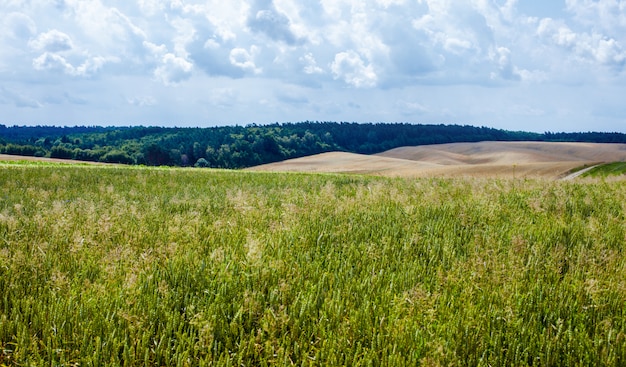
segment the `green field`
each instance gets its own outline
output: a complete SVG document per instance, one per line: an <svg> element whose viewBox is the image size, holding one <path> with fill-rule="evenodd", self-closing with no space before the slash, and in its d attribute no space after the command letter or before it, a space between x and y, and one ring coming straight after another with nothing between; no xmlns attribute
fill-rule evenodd
<svg viewBox="0 0 626 367"><path fill-rule="evenodd" d="M626 181L568 182L492 179L398 179L339 175L259 173L235 171L13 164L0 166L0 365L41 366L180 366L333 365L368 366L394 365L495 366L624 366L626 361Z"/></svg>
<svg viewBox="0 0 626 367"><path fill-rule="evenodd" d="M613 162L611 163L603 164L594 168L587 172L582 176L586 177L604 177L613 176L626 175L626 162Z"/></svg>

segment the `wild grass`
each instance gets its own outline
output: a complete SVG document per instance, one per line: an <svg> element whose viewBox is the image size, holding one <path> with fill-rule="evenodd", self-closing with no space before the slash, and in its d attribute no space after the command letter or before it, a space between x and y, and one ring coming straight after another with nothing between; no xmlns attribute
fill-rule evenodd
<svg viewBox="0 0 626 367"><path fill-rule="evenodd" d="M584 174L585 177L604 177L613 176L626 175L626 162L613 162L611 163L603 164L599 166L592 169Z"/></svg>
<svg viewBox="0 0 626 367"><path fill-rule="evenodd" d="M626 260L626 182L560 182L525 180L439 179L395 179L337 175L261 173L203 170L23 165L0 167L0 365L113 366L353 365L563 366L590 365L620 366L626 364Z"/></svg>

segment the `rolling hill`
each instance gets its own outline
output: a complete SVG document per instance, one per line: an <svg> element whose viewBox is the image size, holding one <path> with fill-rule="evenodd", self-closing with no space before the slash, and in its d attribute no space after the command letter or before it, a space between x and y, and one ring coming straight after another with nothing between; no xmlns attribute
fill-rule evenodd
<svg viewBox="0 0 626 367"><path fill-rule="evenodd" d="M626 161L626 144L580 143L534 142L479 142L477 143L457 143L398 148L374 155L364 155L340 152L325 153L254 167L250 170L271 171L323 172L369 174L391 176L422 177L539 177L555 179L563 176L575 168L605 162Z"/></svg>

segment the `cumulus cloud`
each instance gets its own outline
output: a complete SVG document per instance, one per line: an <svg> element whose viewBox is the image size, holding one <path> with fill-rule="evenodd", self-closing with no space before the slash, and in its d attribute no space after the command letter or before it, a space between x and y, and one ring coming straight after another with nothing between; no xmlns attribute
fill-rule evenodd
<svg viewBox="0 0 626 367"><path fill-rule="evenodd" d="M335 79L342 79L347 83L355 87L360 88L374 87L376 85L378 78L371 64L366 65L359 55L351 50L346 52L341 52L335 55L335 58L331 65L331 70Z"/></svg>
<svg viewBox="0 0 626 367"><path fill-rule="evenodd" d="M197 69L211 76L225 76L233 78L241 78L251 71L254 76L254 70L260 71L260 68L252 67L253 59L256 55L250 42L250 35L246 32L242 32L245 28L245 19L240 19L239 11L244 12L244 10L236 9L237 6L245 8L244 4L236 1L220 4L216 0L212 0L205 8L197 8L190 14L179 14L169 22L176 32L169 42L173 44L174 53L192 62ZM239 34L234 33L230 27L236 27L239 21L243 22L238 30ZM162 46L172 48L165 39ZM239 49L246 50L247 55L239 50L233 53L233 49ZM247 47L239 47L243 44ZM225 22L226 18L230 22Z"/></svg>
<svg viewBox="0 0 626 367"><path fill-rule="evenodd" d="M230 120L249 112L236 110L238 105L257 106L268 116L287 111L307 110L317 118L337 116L351 120L353 115L369 116L375 110L370 102L379 100L389 116L424 118L470 116L459 107L449 107L450 113L445 115L448 93L432 94L432 90L476 88L486 94L521 88L539 88L548 85L599 85L598 81L620 87L626 79L626 2L616 0L565 0L553 2L529 2L517 0L474 0L462 2L451 0L325 0L304 2L295 0L142 0L135 2L116 0L55 0L19 1L11 0L0 13L0 85L5 87L0 98L7 108L22 106L48 108L52 102L24 97L28 95L46 96L49 86L68 88L71 95L81 95L86 90L100 90L102 84L122 80L145 81L162 90L149 91L158 98L141 97L146 92L138 90L122 100L130 111L139 111L131 106L150 106L151 113L169 104L169 86L179 86L178 92L193 97L203 90L206 105L217 106ZM272 91L267 97L253 91L259 84ZM26 93L27 88L42 88L39 93ZM489 99L476 96L476 104ZM56 106L71 102L60 98ZM420 97L411 93L426 90ZM120 84L108 91L125 88ZM242 120L251 121L255 117L245 116ZM119 93L108 100L120 99Z"/></svg>
<svg viewBox="0 0 626 367"><path fill-rule="evenodd" d="M167 48L164 44L157 45L151 42L147 41L143 41L143 43L142 43L146 50L148 50L150 54L156 57L161 57L167 53Z"/></svg>
<svg viewBox="0 0 626 367"><path fill-rule="evenodd" d="M66 34L60 31L54 29L47 32L39 34L36 38L33 39L28 42L29 47L36 51L57 52L73 50L73 46L71 38Z"/></svg>
<svg viewBox="0 0 626 367"><path fill-rule="evenodd" d="M262 72L262 69L256 66L254 59L254 56L258 54L259 50L258 46L252 45L249 51L243 48L235 48L230 51L229 58L231 64L245 71L250 72L254 74L258 74Z"/></svg>
<svg viewBox="0 0 626 367"><path fill-rule="evenodd" d="M619 0L565 0L566 6L568 11L574 14L575 19L585 25L603 29L610 32L621 29L626 28L626 2Z"/></svg>
<svg viewBox="0 0 626 367"><path fill-rule="evenodd" d="M53 53L46 52L33 60L33 67L37 70L47 70L64 72L70 74L73 67L64 57Z"/></svg>
<svg viewBox="0 0 626 367"><path fill-rule="evenodd" d="M169 86L176 85L190 78L193 70L193 64L181 57L178 57L171 53L164 55L161 66L157 67L154 73L155 77L164 84Z"/></svg>
<svg viewBox="0 0 626 367"><path fill-rule="evenodd" d="M35 70L44 71L60 72L71 76L80 77L87 77L92 75L99 71L106 63L120 61L115 58L108 58L99 56L93 57L89 57L76 67L63 56L55 53L46 52L34 59L32 63Z"/></svg>
<svg viewBox="0 0 626 367"><path fill-rule="evenodd" d="M303 66L303 69L304 73L309 74L320 74L324 72L324 70L318 66L316 61L312 53L309 52L303 56L299 59Z"/></svg>
<svg viewBox="0 0 626 367"><path fill-rule="evenodd" d="M492 49L490 53L490 57L494 60L496 64L498 69L498 73L492 73L491 76L492 79L501 78L507 80L520 80L520 74L513 64L511 58L511 51L506 47L497 47Z"/></svg>
<svg viewBox="0 0 626 367"><path fill-rule="evenodd" d="M624 65L626 58L626 53L624 49L620 43L614 39L599 38L597 41L596 48L591 50L591 51L596 60L600 63L606 65L612 66L621 69Z"/></svg>
<svg viewBox="0 0 626 367"><path fill-rule="evenodd" d="M478 50L481 46L481 38L489 37L490 31L485 26L485 20L477 13L472 9L462 5L456 6L462 9L454 9L446 4L433 1L429 1L429 13L423 15L412 22L413 27L419 32L424 33L428 38L433 46L441 48L445 51L452 54L461 55L473 50Z"/></svg>
<svg viewBox="0 0 626 367"><path fill-rule="evenodd" d="M537 28L537 34L545 39L549 40L555 45L566 49L579 60L583 62L611 67L619 70L623 69L626 59L626 51L623 47L620 42L615 39L592 31L591 33L584 32L580 33L576 33L562 21L558 21L548 18L541 20Z"/></svg>
<svg viewBox="0 0 626 367"><path fill-rule="evenodd" d="M281 41L287 44L292 45L296 44L299 40L290 29L290 21L286 15L277 11L271 2L265 5L269 8L256 10L253 8L247 22L248 27L253 31L263 33L271 39L277 41Z"/></svg>

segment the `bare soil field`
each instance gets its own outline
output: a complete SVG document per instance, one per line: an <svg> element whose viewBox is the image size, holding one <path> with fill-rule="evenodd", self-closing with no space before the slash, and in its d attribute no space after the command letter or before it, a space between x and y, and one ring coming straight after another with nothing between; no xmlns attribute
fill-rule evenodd
<svg viewBox="0 0 626 367"><path fill-rule="evenodd" d="M571 143L531 142L480 142L478 143L458 143L398 148L375 155L364 155L340 152L326 153L254 167L250 170L372 174L377 175L415 177L528 177L558 179L563 177L576 168L605 162L626 161L626 144Z"/></svg>

